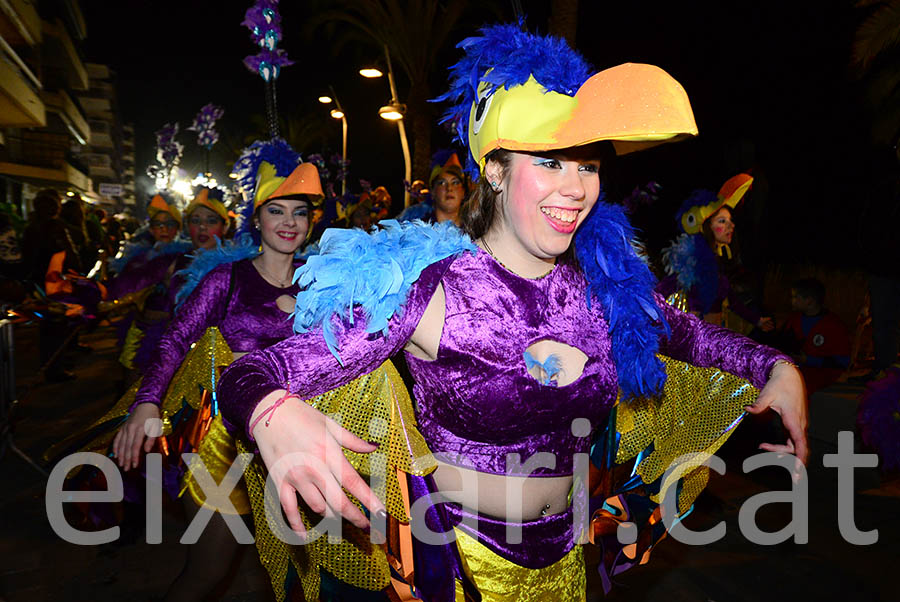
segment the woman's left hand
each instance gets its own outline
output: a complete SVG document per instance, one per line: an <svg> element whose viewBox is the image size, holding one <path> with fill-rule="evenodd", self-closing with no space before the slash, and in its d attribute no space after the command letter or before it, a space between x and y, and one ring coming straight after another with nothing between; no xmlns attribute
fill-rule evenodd
<svg viewBox="0 0 900 602"><path fill-rule="evenodd" d="M807 428L808 422L805 386L799 371L793 365L786 363L777 363L771 372L767 384L760 393L755 403L744 408L748 413L759 414L768 409L772 409L780 415L783 424L788 433L788 441L784 444L761 443L759 448L767 451L793 454L805 464L808 458Z"/></svg>

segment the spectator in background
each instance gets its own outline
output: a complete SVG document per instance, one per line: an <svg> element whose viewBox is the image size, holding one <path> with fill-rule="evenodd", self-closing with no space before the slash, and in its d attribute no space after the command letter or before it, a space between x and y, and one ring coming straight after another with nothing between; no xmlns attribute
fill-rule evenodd
<svg viewBox="0 0 900 602"><path fill-rule="evenodd" d="M75 250L79 257L83 269L88 270L96 260L96 250L91 248L85 225L85 219L83 203L80 197L72 197L62 203L60 217L64 223Z"/></svg>
<svg viewBox="0 0 900 602"><path fill-rule="evenodd" d="M7 213L0 212L0 277L13 280L21 280L24 276L23 268L24 268L22 252L18 233L14 227L12 221Z"/></svg>
<svg viewBox="0 0 900 602"><path fill-rule="evenodd" d="M54 189L44 189L37 194L32 203L33 211L23 236L23 254L26 276L31 282L42 290L51 259L56 253L65 252L64 268L81 272L81 260L74 247L65 223L60 218L61 200L59 195ZM40 324L40 335L39 340L41 365L46 368L46 376L49 382L58 382L75 378L75 376L63 369L58 351L66 339L69 328L68 322L62 317L53 318L49 314ZM55 354L54 362L48 364Z"/></svg>
<svg viewBox="0 0 900 602"><path fill-rule="evenodd" d="M108 257L112 254L112 248L103 224L107 214L105 210L99 207L91 207L87 212L85 219L85 227L91 246L99 251L104 251Z"/></svg>
<svg viewBox="0 0 900 602"><path fill-rule="evenodd" d="M824 308L825 288L821 282L815 279L801 279L794 283L791 290L792 311L782 329L784 344L783 350L791 354L799 366L806 382L809 394L826 387L836 381L849 366L850 356L850 337L848 329L838 316Z"/></svg>

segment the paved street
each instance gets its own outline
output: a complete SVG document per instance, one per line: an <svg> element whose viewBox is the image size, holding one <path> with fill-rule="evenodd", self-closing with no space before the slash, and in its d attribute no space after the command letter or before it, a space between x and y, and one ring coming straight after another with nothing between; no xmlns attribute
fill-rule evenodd
<svg viewBox="0 0 900 602"><path fill-rule="evenodd" d="M809 544L760 546L749 543L739 532L738 513L742 501L769 488L779 490L790 487L782 469L762 469L744 476L739 461L754 445L752 428L746 428L742 438L729 443L723 454L730 458L726 475L715 478L686 523L692 529L705 529L724 520L728 534L719 542L701 547L686 546L670 539L659 545L649 566L641 567L615 579L618 586L606 599L612 601L704 601L727 602L821 600L887 601L900 599L894 577L900 546L900 483L880 479L876 470L856 470L855 523L860 530L879 529L879 542L871 546L853 546L842 539L838 525L836 470L823 468L821 454L834 452L834 432L853 415L847 410L860 390L841 387L813 400L814 452L809 471ZM184 547L177 543L186 523L177 507L165 507L163 544L142 543L85 547L65 543L52 531L45 514L43 477L10 451L0 460L0 511L3 517L3 536L0 540L0 600L7 602L138 600L160 598L183 564ZM29 385L37 368L37 330L27 325L16 330L20 402L15 437L18 446L37 460L48 446L83 427L113 404L119 374L112 328L104 327L80 339L95 352L73 358L72 368L79 378L69 383ZM248 549L227 588L216 599L230 601L270 599L265 576ZM771 504L759 511L758 523L765 531L776 531L788 523L788 504ZM590 568L590 600L604 600L594 568Z"/></svg>

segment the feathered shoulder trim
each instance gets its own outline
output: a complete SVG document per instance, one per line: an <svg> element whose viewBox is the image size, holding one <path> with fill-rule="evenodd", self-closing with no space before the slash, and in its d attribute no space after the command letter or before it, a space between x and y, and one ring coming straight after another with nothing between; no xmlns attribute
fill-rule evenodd
<svg viewBox="0 0 900 602"><path fill-rule="evenodd" d="M151 245L144 242L139 242L135 243L127 242L122 250L122 255L113 259L110 263L109 269L116 274L121 274L130 262L137 258L145 254L148 261L164 255L176 254L180 255L189 253L193 248L191 241L179 240L175 240L168 243Z"/></svg>
<svg viewBox="0 0 900 602"><path fill-rule="evenodd" d="M431 225L418 221L400 223L394 219L379 222L379 227L368 233L359 229L327 229L319 241L319 254L311 256L295 272L294 281L299 283L301 290L297 297L294 315L294 330L299 333L321 326L326 344L333 355L341 362L336 338L331 321L334 315L353 323L353 309L360 306L365 317L367 332L387 334L389 320L404 308L410 288L425 268L440 260L468 251L476 253L476 245L451 222Z"/></svg>
<svg viewBox="0 0 900 602"><path fill-rule="evenodd" d="M700 310L704 313L709 311L718 292L719 276L717 261L713 252L703 236L699 234L692 235L684 233L674 240L671 245L662 250L663 265L667 274L674 274L679 287L686 292L693 290L701 306Z"/></svg>
<svg viewBox="0 0 900 602"><path fill-rule="evenodd" d="M175 274L186 280L176 295L176 312L208 273L220 265L231 263L245 259L255 257L259 254L258 246L254 244L249 235L243 235L236 239L227 241L223 244L220 239L216 236L217 248L208 250L198 249L192 256L193 258L188 267Z"/></svg>
<svg viewBox="0 0 900 602"><path fill-rule="evenodd" d="M612 356L617 369L619 384L625 398L653 395L661 391L666 378L664 366L656 356L660 337L669 335L669 327L653 293L655 279L649 268L634 246L635 233L622 207L598 201L576 235L576 254L588 284L587 302L590 307L592 299L598 302L608 324L612 346Z"/></svg>

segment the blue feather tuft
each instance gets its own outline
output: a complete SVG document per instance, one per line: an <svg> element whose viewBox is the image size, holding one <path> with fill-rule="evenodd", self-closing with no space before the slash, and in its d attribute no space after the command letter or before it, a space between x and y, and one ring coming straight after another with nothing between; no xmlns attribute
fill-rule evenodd
<svg viewBox="0 0 900 602"><path fill-rule="evenodd" d="M298 334L320 326L329 351L341 362L332 320L334 316L352 323L354 308L359 307L364 315L367 333L387 333L389 320L404 307L409 289L426 267L442 259L468 251L474 253L477 249L470 239L451 222L431 225L420 222L399 222L395 220L384 220L370 233L357 229L327 229L319 241L319 254L310 256L305 264L296 270L293 281L300 283L301 290L297 297L294 315L294 329Z"/></svg>
<svg viewBox="0 0 900 602"><path fill-rule="evenodd" d="M217 248L208 250L198 249L193 255L193 259L187 268L179 271L176 275L183 277L185 281L176 296L176 310L180 308L183 303L208 273L220 265L258 256L259 252L258 247L249 235L245 234L237 238L228 241L223 245L220 239L216 237Z"/></svg>
<svg viewBox="0 0 900 602"><path fill-rule="evenodd" d="M537 35L522 31L522 22L518 24L500 24L482 28L479 36L469 37L456 45L466 53L450 70L449 90L433 102L449 101L453 105L444 113L441 123L451 123L455 128L455 141L468 148L468 125L471 108L477 97L479 82L484 81L493 85L492 91L500 87L508 88L526 83L531 74L546 90L573 96L593 72L588 63L561 38ZM465 170L476 181L480 173L470 153Z"/></svg>
<svg viewBox="0 0 900 602"><path fill-rule="evenodd" d="M686 291L693 291L700 305L700 310L704 313L709 312L718 293L719 283L719 273L717 259L702 234L691 235L684 233L677 238L670 246L663 249L662 254L663 263L667 274L674 274L680 288Z"/></svg>
<svg viewBox="0 0 900 602"><path fill-rule="evenodd" d="M109 268L112 273L121 274L130 262L139 257L145 255L147 262L159 256L174 254L180 255L189 253L193 248L193 244L189 241L177 239L165 244L157 243L151 246L145 242L141 242L133 243L129 242L125 244L120 255L113 259L110 263Z"/></svg>
<svg viewBox="0 0 900 602"><path fill-rule="evenodd" d="M427 222L433 219L434 211L432 206L425 202L412 205L404 210L396 219L401 222L417 221L418 220Z"/></svg>
<svg viewBox="0 0 900 602"><path fill-rule="evenodd" d="M577 233L575 241L576 254L588 284L588 303L590 307L592 297L597 301L608 324L612 343L612 356L617 369L619 382L624 398L653 395L661 391L666 378L664 366L656 356L660 337L668 335L669 327L657 305L653 292L655 279L647 265L633 245L635 234L622 208L603 202L598 202Z"/></svg>
<svg viewBox="0 0 900 602"><path fill-rule="evenodd" d="M682 216L695 207L704 207L717 200L717 194L710 190L702 189L698 189L691 192L688 198L684 201L676 214L676 222L682 229Z"/></svg>
<svg viewBox="0 0 900 602"><path fill-rule="evenodd" d="M259 245L259 235L252 226L252 219L254 211L253 195L256 189L257 172L261 163L265 161L275 166L277 177L288 177L301 161L301 157L284 139L278 138L264 141L256 141L242 151L241 155L235 163L231 172L237 176L236 183L245 200L238 212L239 216L236 237L250 233L255 243Z"/></svg>

